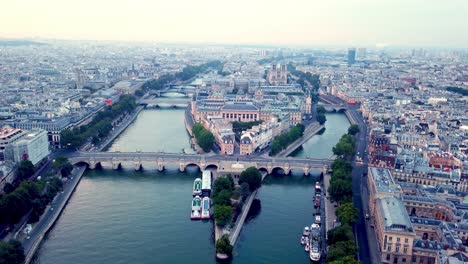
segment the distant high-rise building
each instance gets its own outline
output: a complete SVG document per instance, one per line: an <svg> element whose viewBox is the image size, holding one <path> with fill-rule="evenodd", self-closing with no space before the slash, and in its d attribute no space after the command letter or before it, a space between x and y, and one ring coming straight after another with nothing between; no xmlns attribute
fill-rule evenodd
<svg viewBox="0 0 468 264"><path fill-rule="evenodd" d="M367 51L366 48L359 48L357 51L357 58L361 59L365 59L367 55Z"/></svg>
<svg viewBox="0 0 468 264"><path fill-rule="evenodd" d="M281 64L273 63L271 69L268 74L268 82L272 85L283 85L287 84L287 65L285 64Z"/></svg>
<svg viewBox="0 0 468 264"><path fill-rule="evenodd" d="M356 53L356 49L354 48L349 48L348 51L348 65L351 65L355 63Z"/></svg>

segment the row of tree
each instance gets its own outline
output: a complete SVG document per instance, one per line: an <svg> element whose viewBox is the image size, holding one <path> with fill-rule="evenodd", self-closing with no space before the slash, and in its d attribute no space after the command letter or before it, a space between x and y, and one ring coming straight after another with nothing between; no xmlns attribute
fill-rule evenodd
<svg viewBox="0 0 468 264"><path fill-rule="evenodd" d="M449 91L460 94L464 96L468 96L468 89L463 88L459 87L447 87L446 90Z"/></svg>
<svg viewBox="0 0 468 264"><path fill-rule="evenodd" d="M47 180L44 179L35 183L28 181L22 182L16 189L0 198L0 223L7 224L17 224L23 216L31 212L30 222L36 222L49 202L54 198L57 193L62 187L62 181L57 178L52 178Z"/></svg>
<svg viewBox="0 0 468 264"><path fill-rule="evenodd" d="M215 140L214 136L208 129L204 128L202 124L200 123L195 123L192 129L193 134L194 134L197 141L197 144L204 150L202 151L209 152L213 147L213 145Z"/></svg>
<svg viewBox="0 0 468 264"><path fill-rule="evenodd" d="M324 107L322 106L318 106L317 109L317 113L316 120L320 123L318 124L323 125L326 121L327 120L325 114L326 111Z"/></svg>
<svg viewBox="0 0 468 264"><path fill-rule="evenodd" d="M215 221L218 226L224 226L230 223L232 218L232 212L233 214L231 199L234 189L234 182L231 176L229 175L225 177L219 177L214 181L211 195L211 199L213 200L214 209L213 207L214 217Z"/></svg>
<svg viewBox="0 0 468 264"><path fill-rule="evenodd" d="M222 75L227 73L222 71L224 64L223 62L216 60L197 66L186 66L182 71L175 74L166 74L161 76L157 79L150 80L144 83L142 87L143 92L149 89L156 90L161 90L167 85L176 80L180 80L185 81L190 79L196 76L196 75L204 72L211 68L216 70ZM142 94L140 91L138 95Z"/></svg>
<svg viewBox="0 0 468 264"><path fill-rule="evenodd" d="M225 177L219 177L214 181L211 196L214 206L214 218L217 225L223 227L231 223L232 222L233 208L232 198L235 196L235 186L233 178L229 175ZM249 193L258 189L261 185L262 177L260 171L255 167L249 167L241 173L239 179L241 202L247 197ZM227 236L225 235L216 241L216 253L225 254L232 257L232 247ZM240 208L241 204L237 203L237 207Z"/></svg>
<svg viewBox="0 0 468 264"><path fill-rule="evenodd" d="M102 139L108 135L113 128L113 121L124 114L131 113L136 107L135 97L130 95L123 95L118 102L110 106L106 106L104 110L97 113L91 122L78 128L70 129L66 129L61 132L61 145L64 146L77 148L84 144L87 140L91 140L93 144L98 144Z"/></svg>
<svg viewBox="0 0 468 264"><path fill-rule="evenodd" d="M328 231L328 238L327 242L329 247L327 257L327 263L340 264L358 264L354 257L358 249L355 242L351 226L357 222L358 213L352 202L352 173L353 167L349 162L342 158L338 158L330 165L333 172L328 190L329 195L333 201L337 202L338 206L335 213L341 225ZM348 134L343 135L340 140L333 149L334 153L338 155L354 154L354 139L350 134L354 135L359 132L359 128L351 126L348 130ZM336 149L341 151L344 147L342 146L347 144L346 148L352 148L352 151L347 151L336 153Z"/></svg>
<svg viewBox="0 0 468 264"><path fill-rule="evenodd" d="M297 70L295 66L290 63L286 66L288 67L288 71L293 75L297 76L299 78L297 82L302 86L300 87L305 87L306 85L306 81L311 84L314 91L317 91L319 88L321 83L320 82L320 75L316 74L312 74L309 72L304 73L304 72Z"/></svg>
<svg viewBox="0 0 468 264"><path fill-rule="evenodd" d="M24 263L25 259L24 250L21 243L19 241L15 240L11 240L7 242L1 241L0 242L0 263L9 264L20 264Z"/></svg>
<svg viewBox="0 0 468 264"><path fill-rule="evenodd" d="M353 136L349 134L344 134L340 139L338 143L333 147L333 153L336 155L344 157L351 157L355 152L355 140Z"/></svg>
<svg viewBox="0 0 468 264"><path fill-rule="evenodd" d="M271 145L271 149L269 155L272 156L276 155L284 149L285 149L292 143L296 140L303 136L304 129L304 125L300 124L297 124L287 132L280 135L276 137L273 141Z"/></svg>

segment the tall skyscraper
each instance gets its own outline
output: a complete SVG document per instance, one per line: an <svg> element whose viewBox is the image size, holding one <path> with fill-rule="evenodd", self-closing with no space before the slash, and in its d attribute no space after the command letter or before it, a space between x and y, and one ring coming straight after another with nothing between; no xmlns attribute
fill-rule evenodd
<svg viewBox="0 0 468 264"><path fill-rule="evenodd" d="M355 63L356 53L356 49L354 48L349 48L348 51L348 65L351 65Z"/></svg>

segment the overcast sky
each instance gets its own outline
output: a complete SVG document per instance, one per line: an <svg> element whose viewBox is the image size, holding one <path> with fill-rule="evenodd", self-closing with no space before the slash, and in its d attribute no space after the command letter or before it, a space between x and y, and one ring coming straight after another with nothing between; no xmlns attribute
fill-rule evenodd
<svg viewBox="0 0 468 264"><path fill-rule="evenodd" d="M468 0L282 0L103 0L0 0L0 37L7 38L39 37L46 38L104 40L126 40L165 42L198 42L267 44L280 45L316 45L372 46L379 44L413 46L468 47Z"/></svg>

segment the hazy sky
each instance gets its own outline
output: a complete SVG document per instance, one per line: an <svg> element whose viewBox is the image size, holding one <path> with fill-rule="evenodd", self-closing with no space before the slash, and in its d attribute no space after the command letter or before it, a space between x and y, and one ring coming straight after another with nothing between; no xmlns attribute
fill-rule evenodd
<svg viewBox="0 0 468 264"><path fill-rule="evenodd" d="M468 47L468 0L276 0L90 0L1 0L0 7L0 37L6 38L29 37L38 37L68 39L125 40L168 42L195 42L242 43L318 45L363 45L372 46L378 43L394 45Z"/></svg>

